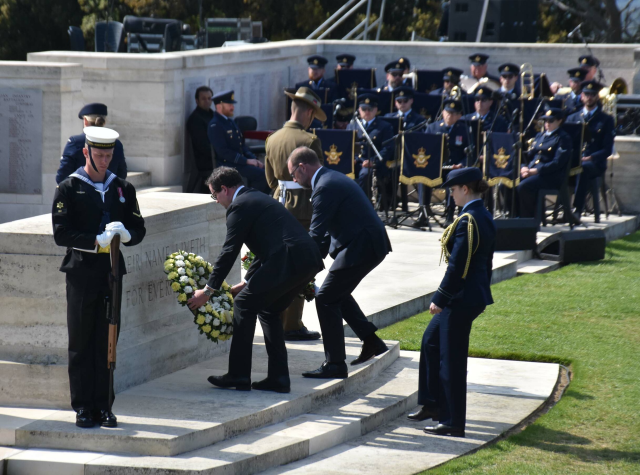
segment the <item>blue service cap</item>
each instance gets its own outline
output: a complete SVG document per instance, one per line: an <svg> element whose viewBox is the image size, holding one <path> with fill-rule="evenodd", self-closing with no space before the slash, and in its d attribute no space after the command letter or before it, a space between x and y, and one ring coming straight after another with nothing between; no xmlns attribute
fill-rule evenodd
<svg viewBox="0 0 640 475"><path fill-rule="evenodd" d="M440 186L444 188L456 185L465 185L483 179L483 174L480 168L474 167L467 167L453 170L449 172L447 180Z"/></svg>
<svg viewBox="0 0 640 475"><path fill-rule="evenodd" d="M214 104L226 103L231 104L236 104L237 102L235 101L234 94L234 90L228 90L219 93L213 96L213 100Z"/></svg>
<svg viewBox="0 0 640 475"><path fill-rule="evenodd" d="M584 67L599 66L600 64L599 60L595 57L591 55L582 55L584 56L580 56L578 61L580 65L580 66Z"/></svg>
<svg viewBox="0 0 640 475"><path fill-rule="evenodd" d="M413 98L415 92L413 88L408 86L401 86L393 90L395 98L395 99L402 98Z"/></svg>
<svg viewBox="0 0 640 475"><path fill-rule="evenodd" d="M457 68L450 67L442 70L443 76L443 80L446 81L454 82L458 83L463 72L462 70Z"/></svg>
<svg viewBox="0 0 640 475"><path fill-rule="evenodd" d="M370 93L366 93L366 94L359 95L357 99L358 101L358 105L367 105L373 107L377 107L378 105L378 96L375 94Z"/></svg>
<svg viewBox="0 0 640 475"><path fill-rule="evenodd" d="M473 65L484 65L487 61L489 58L489 56L485 54L481 53L475 53L470 56L469 55L469 59Z"/></svg>
<svg viewBox="0 0 640 475"><path fill-rule="evenodd" d="M313 69L317 69L324 68L328 61L325 57L318 55L312 55L307 58L308 66Z"/></svg>
<svg viewBox="0 0 640 475"><path fill-rule="evenodd" d="M590 81L585 81L581 83L581 87L582 93L589 94L598 94L600 91L604 86L598 82L594 80L588 80Z"/></svg>
<svg viewBox="0 0 640 475"><path fill-rule="evenodd" d="M505 63L501 65L500 65L498 69L500 74L503 75L509 74L514 75L518 75L520 72L520 67L513 63Z"/></svg>
<svg viewBox="0 0 640 475"><path fill-rule="evenodd" d="M580 82L584 81L585 78L587 73L587 70L579 67L578 68L574 68L567 70L567 74L569 75L569 80Z"/></svg>
<svg viewBox="0 0 640 475"><path fill-rule="evenodd" d="M384 69L386 73L391 72L403 72L405 68L403 57L399 59L388 63L387 64Z"/></svg>
<svg viewBox="0 0 640 475"><path fill-rule="evenodd" d="M564 112L562 109L558 108L548 108L541 118L542 119L546 121L549 120L559 120L564 119Z"/></svg>
<svg viewBox="0 0 640 475"><path fill-rule="evenodd" d="M462 105L461 101L457 100L451 100L445 99L444 108L445 111L452 112L462 113Z"/></svg>
<svg viewBox="0 0 640 475"><path fill-rule="evenodd" d="M84 105L77 116L81 119L85 116L90 115L94 115L107 116L107 105L100 103L92 103Z"/></svg>
<svg viewBox="0 0 640 475"><path fill-rule="evenodd" d="M355 62L356 58L354 55L348 54L341 54L336 56L336 61L337 59L338 64L345 65L351 65Z"/></svg>

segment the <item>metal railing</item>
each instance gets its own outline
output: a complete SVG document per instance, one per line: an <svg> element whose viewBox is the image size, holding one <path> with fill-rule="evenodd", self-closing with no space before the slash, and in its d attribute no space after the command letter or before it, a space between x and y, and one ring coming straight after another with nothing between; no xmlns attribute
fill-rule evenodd
<svg viewBox="0 0 640 475"><path fill-rule="evenodd" d="M341 7L305 39L324 39L363 5L367 5L365 18L354 28L341 39L346 40L353 39L366 41L370 32L377 28L375 40L379 40L383 21L384 11L386 0L382 0L379 17L374 22L370 22L371 14L371 6L372 0L349 0Z"/></svg>

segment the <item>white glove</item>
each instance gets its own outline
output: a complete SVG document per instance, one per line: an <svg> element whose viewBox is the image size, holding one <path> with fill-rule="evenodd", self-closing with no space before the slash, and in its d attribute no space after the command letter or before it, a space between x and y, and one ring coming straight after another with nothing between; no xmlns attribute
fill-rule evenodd
<svg viewBox="0 0 640 475"><path fill-rule="evenodd" d="M111 231L114 235L118 233L121 237L121 243L127 243L132 239L130 234L121 222L112 222L106 225L106 231Z"/></svg>
<svg viewBox="0 0 640 475"><path fill-rule="evenodd" d="M114 235L113 231L107 229L101 234L96 236L96 239L100 247L105 248L109 245Z"/></svg>

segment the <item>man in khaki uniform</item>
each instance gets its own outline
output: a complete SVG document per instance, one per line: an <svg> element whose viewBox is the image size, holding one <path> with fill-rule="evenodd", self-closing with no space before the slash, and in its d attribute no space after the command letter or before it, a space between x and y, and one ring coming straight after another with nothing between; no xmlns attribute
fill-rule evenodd
<svg viewBox="0 0 640 475"><path fill-rule="evenodd" d="M274 195L296 218L309 231L312 216L311 190L303 188L293 181L288 169L287 161L289 156L297 147L306 146L312 149L318 156L322 163L323 155L319 138L313 134L306 131L315 117L324 122L327 118L320 106L322 101L310 88L300 87L295 94L291 93L284 93L292 99L290 120L284 124L283 128L268 137L266 144L265 172L268 185L275 190ZM297 296L292 303L281 315L286 341L315 340L320 339L320 334L314 331L310 331L302 324L302 318L304 298Z"/></svg>

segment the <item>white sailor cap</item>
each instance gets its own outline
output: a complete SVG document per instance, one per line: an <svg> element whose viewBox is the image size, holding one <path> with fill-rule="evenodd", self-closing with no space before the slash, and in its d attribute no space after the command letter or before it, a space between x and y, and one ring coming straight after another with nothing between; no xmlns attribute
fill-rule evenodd
<svg viewBox="0 0 640 475"><path fill-rule="evenodd" d="M89 146L102 149L115 148L116 139L120 136L117 132L108 128L91 126L93 127L85 127L83 131L86 137L86 141Z"/></svg>

